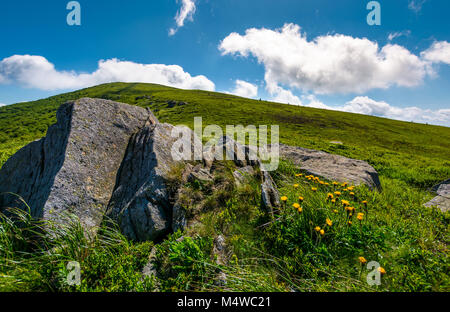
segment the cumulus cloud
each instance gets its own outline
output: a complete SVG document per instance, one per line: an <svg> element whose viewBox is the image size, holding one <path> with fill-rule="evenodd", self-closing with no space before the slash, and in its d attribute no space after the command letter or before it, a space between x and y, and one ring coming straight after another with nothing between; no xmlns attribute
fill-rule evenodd
<svg viewBox="0 0 450 312"><path fill-rule="evenodd" d="M315 108L333 110L337 110L339 109L328 106L316 98L316 96L312 94L306 95L302 95L301 98L295 95L289 90L287 90L280 88L279 92L271 99L271 101L298 106L310 107Z"/></svg>
<svg viewBox="0 0 450 312"><path fill-rule="evenodd" d="M268 91L273 94L278 87L283 85L320 94L341 93L360 93L377 88L384 89L394 86L413 87L422 83L429 70L429 63L410 52L405 48L398 45L388 44L380 48L377 43L364 38L356 38L339 34L319 36L312 40L308 40L306 34L301 32L299 26L294 24L286 24L280 29L273 30L264 28L259 29L253 28L246 30L245 35L231 33L220 43L219 48L223 55L235 55L245 57L254 56L265 68L265 79Z"/></svg>
<svg viewBox="0 0 450 312"><path fill-rule="evenodd" d="M186 20L193 21L193 16L195 13L196 9L196 5L194 0L181 0L181 7L177 12L175 19L176 23L176 27L170 29L169 31L169 35L172 36L177 32L179 28L183 27Z"/></svg>
<svg viewBox="0 0 450 312"><path fill-rule="evenodd" d="M420 123L427 123L446 126L450 126L450 109L441 109L437 110L423 109L416 107L399 107L393 106L384 101L377 101L365 96L358 96L341 106L330 106L323 103L313 94L305 95L300 98L294 95L291 91L282 89L279 96L274 97L271 101L299 106L355 113L405 121L412 121Z"/></svg>
<svg viewBox="0 0 450 312"><path fill-rule="evenodd" d="M432 46L428 49L422 52L421 55L422 58L433 63L442 63L449 64L450 66L450 43L446 41L441 41L439 42L434 42Z"/></svg>
<svg viewBox="0 0 450 312"><path fill-rule="evenodd" d="M229 93L236 95L248 98L253 98L257 96L258 92L258 86L255 85L242 80L236 80L235 83L235 88Z"/></svg>
<svg viewBox="0 0 450 312"><path fill-rule="evenodd" d="M292 93L292 91L284 89L278 86L276 86L276 87L270 90L270 92L272 95L271 101L281 103L295 105L299 105L297 106L303 105L303 104L300 98Z"/></svg>
<svg viewBox="0 0 450 312"><path fill-rule="evenodd" d="M6 106L6 104L0 103L0 107L5 106Z"/></svg>
<svg viewBox="0 0 450 312"><path fill-rule="evenodd" d="M103 60L99 61L97 70L91 73L78 73L74 71L60 71L56 70L54 65L45 58L41 56L23 55L14 55L0 61L0 84L6 84L11 83L26 87L47 90L70 89L82 88L110 82L134 82L155 83L185 89L198 89L212 91L216 90L213 82L203 75L193 76L183 70L183 68L177 65L151 64L142 64L115 59Z"/></svg>
<svg viewBox="0 0 450 312"><path fill-rule="evenodd" d="M383 101L376 101L366 96L359 96L348 102L344 106L338 109L343 111L383 117L407 121L411 121L425 123L431 123L449 126L450 124L450 109L443 109L437 110L423 109L416 107L406 107L404 108L393 106Z"/></svg>

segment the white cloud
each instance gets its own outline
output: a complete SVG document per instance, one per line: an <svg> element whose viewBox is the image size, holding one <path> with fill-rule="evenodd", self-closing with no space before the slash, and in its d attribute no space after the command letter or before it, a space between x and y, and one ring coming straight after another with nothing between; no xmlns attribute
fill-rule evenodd
<svg viewBox="0 0 450 312"><path fill-rule="evenodd" d="M312 94L302 96L301 99L293 94L290 90L281 89L277 95L277 96L271 99L272 101L299 106L311 107L315 108L339 111L369 115L404 121L412 121L420 123L427 123L446 126L450 126L450 109L441 109L437 110L423 109L416 107L406 107L404 108L393 106L383 101L377 101L365 96L358 96L341 106L330 106L323 103Z"/></svg>
<svg viewBox="0 0 450 312"><path fill-rule="evenodd" d="M446 41L442 41L438 42L434 42L432 46L428 49L422 52L421 55L422 58L433 63L445 63L450 65L450 43Z"/></svg>
<svg viewBox="0 0 450 312"><path fill-rule="evenodd" d="M254 28L246 30L245 35L231 33L220 43L219 47L223 55L236 55L244 57L254 56L265 68L265 79L268 91L273 94L279 86L283 85L321 94L338 93L360 93L377 88L386 89L393 85L407 87L417 86L422 83L429 70L428 62L411 53L405 48L398 45L388 44L380 48L377 43L364 38L356 38L339 34L320 36L308 41L306 34L300 32L300 26L293 24L286 24L280 29L272 30L263 28L259 29Z"/></svg>
<svg viewBox="0 0 450 312"><path fill-rule="evenodd" d="M302 98L308 100L308 104L307 102L304 106L316 108L323 109L331 109L330 107L326 105L315 97L314 95L308 95Z"/></svg>
<svg viewBox="0 0 450 312"><path fill-rule="evenodd" d="M134 82L155 83L185 89L199 89L211 91L215 91L215 84L203 75L193 76L183 70L183 68L177 65L151 64L142 64L115 59L103 60L99 61L97 70L91 73L78 73L74 71L60 71L56 70L54 65L45 58L41 56L23 55L14 55L0 61L0 84L13 83L21 86L46 90L73 89L87 87L110 82Z"/></svg>
<svg viewBox="0 0 450 312"><path fill-rule="evenodd" d="M343 111L383 117L400 120L417 122L438 124L450 126L450 109L443 109L437 110L423 109L416 107L406 107L404 108L393 106L383 101L376 101L366 96L359 96L348 102L344 106L338 109Z"/></svg>
<svg viewBox="0 0 450 312"><path fill-rule="evenodd" d="M272 89L270 93L273 95L271 101L281 103L295 105L301 106L303 104L300 98L296 96L292 93L292 91L284 89L278 86L276 88Z"/></svg>
<svg viewBox="0 0 450 312"><path fill-rule="evenodd" d="M323 103L319 100L312 94L306 95L302 95L301 98L293 94L291 90L287 90L279 87L275 91L274 96L270 100L270 101L298 106L303 106L315 108L326 109L333 109Z"/></svg>
<svg viewBox="0 0 450 312"><path fill-rule="evenodd" d="M6 104L0 103L0 107L5 106L6 106Z"/></svg>
<svg viewBox="0 0 450 312"><path fill-rule="evenodd" d="M182 4L175 17L176 25L176 27L170 29L169 31L169 35L171 36L175 34L178 30L180 28L184 26L185 20L193 21L193 16L195 13L196 9L196 5L194 0L181 0Z"/></svg>
<svg viewBox="0 0 450 312"><path fill-rule="evenodd" d="M408 4L408 8L416 13L418 13L422 10L422 6L424 5L427 0L409 0Z"/></svg>
<svg viewBox="0 0 450 312"><path fill-rule="evenodd" d="M241 80L236 80L234 90L230 92L232 94L248 98L253 98L257 96L258 92L258 86L255 85Z"/></svg>
<svg viewBox="0 0 450 312"><path fill-rule="evenodd" d="M326 109L362 114L366 115L370 115L392 119L407 121L412 121L422 123L427 123L450 126L450 109L441 109L437 110L423 109L416 107L405 107L405 108L393 106L384 101L377 101L365 96L358 96L353 99L342 106L332 107L326 105L319 101L311 94L309 97L310 102L307 106Z"/></svg>
<svg viewBox="0 0 450 312"><path fill-rule="evenodd" d="M388 40L391 41L397 38L404 36L409 36L411 33L410 29L405 31L390 33L388 36Z"/></svg>

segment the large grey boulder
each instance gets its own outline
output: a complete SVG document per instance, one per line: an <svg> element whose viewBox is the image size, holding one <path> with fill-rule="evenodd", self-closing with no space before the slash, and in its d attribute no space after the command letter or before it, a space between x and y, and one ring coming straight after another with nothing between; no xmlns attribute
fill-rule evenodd
<svg viewBox="0 0 450 312"><path fill-rule="evenodd" d="M281 144L279 145L280 153L280 157L291 161L305 171L316 176L320 176L329 180L350 183L357 185L364 184L368 185L371 189L376 188L382 190L377 171L365 161L353 159L320 151L298 147L295 147Z"/></svg>
<svg viewBox="0 0 450 312"><path fill-rule="evenodd" d="M182 129L168 124L158 123L154 124L148 123L131 138L122 166L118 174L117 184L110 201L107 215L119 224L123 234L129 238L137 241L156 240L171 231L173 210L178 214L178 207L173 205L174 190L170 190L169 179L171 171L177 164L194 158L195 153L200 156L202 144L192 131L187 128ZM182 146L190 147L189 153L183 154L184 150L174 149L176 140ZM180 137L171 135L178 132L187 134ZM188 154L190 159L185 159Z"/></svg>
<svg viewBox="0 0 450 312"><path fill-rule="evenodd" d="M438 195L424 205L430 207L435 206L439 208L442 212L445 212L450 210L450 179L447 180L432 187L431 191L437 194Z"/></svg>
<svg viewBox="0 0 450 312"><path fill-rule="evenodd" d="M116 175L124 157L129 138L149 120L153 120L154 116L146 109L105 100L84 98L64 104L57 110L57 123L48 129L47 136L24 147L9 159L0 170L0 202L0 209L11 207L24 208L16 196L4 193L10 192L21 196L29 204L33 218L62 222L67 213L75 214L87 229L93 229L100 224L116 182Z"/></svg>

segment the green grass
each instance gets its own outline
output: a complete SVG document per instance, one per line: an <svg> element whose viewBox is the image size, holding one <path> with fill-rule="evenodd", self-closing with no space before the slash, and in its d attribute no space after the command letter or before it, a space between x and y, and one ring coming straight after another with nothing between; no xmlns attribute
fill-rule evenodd
<svg viewBox="0 0 450 312"><path fill-rule="evenodd" d="M280 143L312 148L368 161L379 172L383 192L372 192L364 187L355 187L356 201L346 193L341 197L350 200L358 211L362 211L361 200L368 200L368 210L361 225L354 217L352 227L345 224L346 212L339 210L337 215L326 197L332 187L319 185L317 191L311 191L311 181L295 175L297 169L284 161L274 176L281 193L289 198L285 208L277 212L277 220L273 221L259 209L258 185L256 181L241 189L227 187L211 194L210 190L204 194L203 211L199 217L200 224L184 233L175 233L157 247L158 272L163 278L158 283L159 290L278 291L449 291L449 214L422 205L434 196L426 189L450 176L450 128L397 121L369 116L278 104L211 92L181 90L158 85L114 83L98 86L33 102L21 103L0 108L0 165L24 145L45 135L48 126L54 123L56 108L65 101L86 97L104 98L151 108L161 121L192 126L195 116L203 116L203 124L234 125L280 125ZM116 231L105 228L96 239L88 242L82 239L81 229L74 224L59 241L50 241L46 247L36 243L33 237L41 235L40 225L22 214L28 225L19 229L4 218L0 223L0 290L146 291L155 289L153 280L142 281L139 272L147 258L151 243L137 244L129 242ZM371 261L378 261L387 271L380 287L369 287L365 281L367 271L357 262L360 255ZM216 265L211 249L211 239L221 233L226 237L230 259L227 266ZM65 264L71 260L80 261L84 273L81 287L66 286L59 277L66 274ZM304 197L303 213L299 214L292 206L300 195ZM231 178L232 166L225 165L221 173L223 181ZM227 276L227 285L217 285L216 280L219 271ZM167 100L185 101L187 105L167 108ZM205 191L189 184L187 190L196 196ZM318 225L327 230L323 237L313 230ZM331 229L324 225L327 218L334 220ZM330 141L342 141L342 145L331 144ZM176 240L182 235L193 239Z"/></svg>
<svg viewBox="0 0 450 312"><path fill-rule="evenodd" d="M127 240L116 227L100 227L98 234L94 236L87 235L78 220L72 216L72 221L64 226L33 220L28 212L15 209L9 209L10 218L0 214L0 291L89 291L93 292L102 291L154 291L153 281L149 278L143 278L140 272L148 260L148 255L153 245L151 242L135 244ZM82 276L81 285L70 285L67 279L69 271L67 264L72 261L79 262Z"/></svg>

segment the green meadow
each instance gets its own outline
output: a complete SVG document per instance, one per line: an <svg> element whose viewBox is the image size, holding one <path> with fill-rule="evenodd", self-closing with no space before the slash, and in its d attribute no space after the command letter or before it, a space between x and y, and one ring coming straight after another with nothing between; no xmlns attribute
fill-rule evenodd
<svg viewBox="0 0 450 312"><path fill-rule="evenodd" d="M128 241L114 228L103 228L95 238L87 239L76 220L56 239L44 235L43 224L16 210L21 226L4 217L0 220L0 291L11 291L286 291L450 291L449 228L449 213L422 205L435 196L427 190L432 186L450 177L450 128L388 119L370 116L280 104L206 91L184 90L150 84L111 83L35 101L0 107L0 166L21 147L44 136L48 127L56 121L55 113L61 103L83 97L102 98L151 108L160 121L193 127L194 117L203 117L203 125L280 125L280 143L316 149L366 161L378 171L383 190L379 192L370 190L363 186L354 187L307 177L291 164L283 161L273 176L281 194L286 200L273 219L261 212L257 180L243 187L226 187L218 194L208 192L205 186L187 185L193 195L199 193L210 205L199 217L199 225L182 233L174 233L161 243L137 243ZM78 261L82 269L82 285L72 286L63 283L67 261ZM226 237L228 264L217 264L212 251L212 239L220 234ZM376 261L384 268L380 286L369 286L365 279L370 272L361 257L368 262ZM140 273L153 247L155 251L157 276L142 278ZM233 169L225 164L223 169L223 181L228 180ZM169 108L167 101L182 101L188 104ZM226 277L227 283L217 283L217 276L221 271Z"/></svg>

